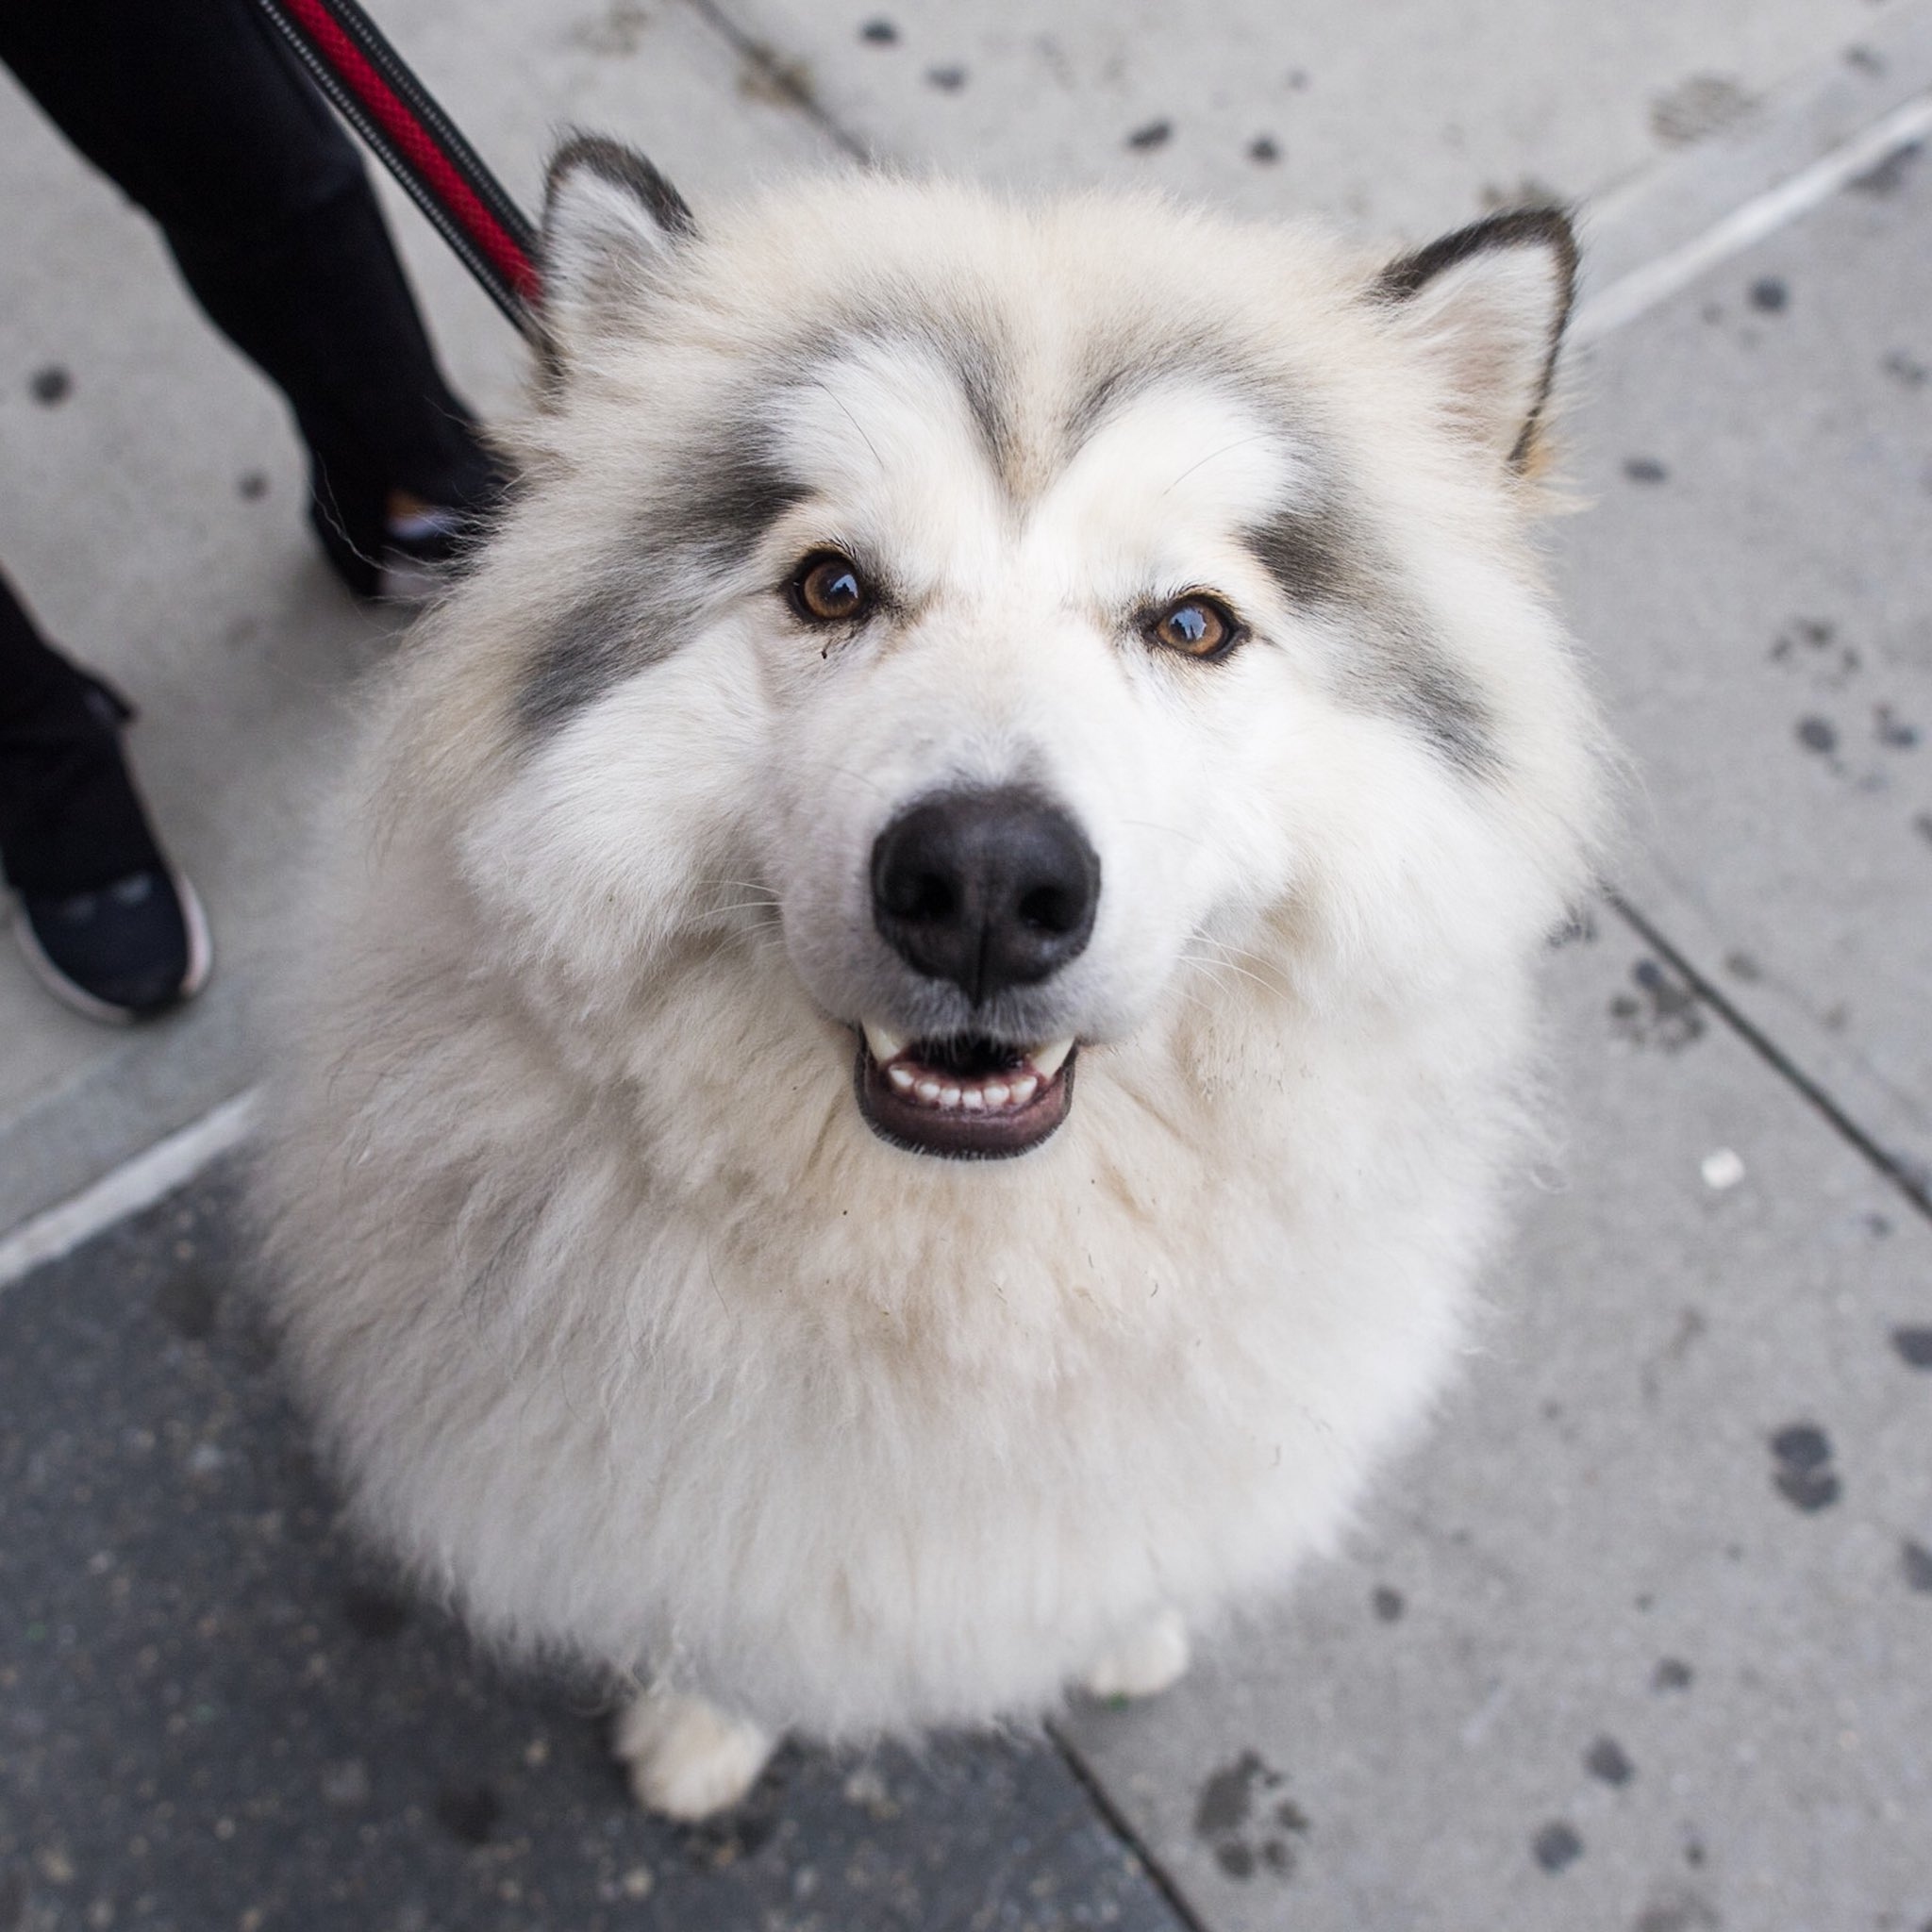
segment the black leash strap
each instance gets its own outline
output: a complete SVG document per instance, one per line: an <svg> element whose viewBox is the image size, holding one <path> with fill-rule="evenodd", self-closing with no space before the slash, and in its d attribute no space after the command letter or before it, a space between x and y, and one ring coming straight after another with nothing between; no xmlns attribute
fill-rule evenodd
<svg viewBox="0 0 1932 1932"><path fill-rule="evenodd" d="M534 227L356 0L259 0L266 13L341 114L378 156L507 316L532 341L541 336L534 308L539 291Z"/></svg>

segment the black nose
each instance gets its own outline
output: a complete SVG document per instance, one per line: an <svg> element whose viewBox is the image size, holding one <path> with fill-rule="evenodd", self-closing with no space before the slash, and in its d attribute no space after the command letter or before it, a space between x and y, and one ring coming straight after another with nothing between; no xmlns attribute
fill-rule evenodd
<svg viewBox="0 0 1932 1932"><path fill-rule="evenodd" d="M891 823L876 840L871 858L874 921L881 935L920 974L953 981L976 1005L1009 986L1041 981L1080 954L1091 936L1099 896L1100 860L1067 811L1021 788L943 793L914 806Z"/></svg>

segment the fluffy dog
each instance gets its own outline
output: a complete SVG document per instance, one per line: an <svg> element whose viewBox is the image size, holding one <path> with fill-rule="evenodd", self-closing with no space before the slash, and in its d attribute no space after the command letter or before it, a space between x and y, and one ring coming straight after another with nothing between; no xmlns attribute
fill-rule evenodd
<svg viewBox="0 0 1932 1932"><path fill-rule="evenodd" d="M1523 1136L1536 959L1586 875L1604 788L1598 727L1529 547L1537 433L1574 280L1571 231L1552 210L1503 215L1390 263L1303 228L1245 225L1136 194L1020 203L945 185L862 177L791 188L701 224L641 157L587 138L553 165L543 234L550 348L523 432L527 485L477 566L412 639L382 698L338 831L264 1173L287 1350L365 1524L491 1635L641 1675L618 1738L644 1803L690 1818L741 1796L783 1731L835 1740L1040 1712L1073 1684L1147 1693L1185 1668L1189 1629L1270 1590L1337 1535L1372 1469L1417 1424L1452 1361Z"/></svg>

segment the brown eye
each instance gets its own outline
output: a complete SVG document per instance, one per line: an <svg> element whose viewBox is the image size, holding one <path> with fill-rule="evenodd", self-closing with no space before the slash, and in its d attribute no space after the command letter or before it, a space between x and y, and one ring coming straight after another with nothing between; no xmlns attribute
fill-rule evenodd
<svg viewBox="0 0 1932 1932"><path fill-rule="evenodd" d="M1147 633L1156 643L1198 659L1210 659L1223 656L1239 641L1239 627L1231 613L1215 600L1191 595L1159 611L1151 621Z"/></svg>
<svg viewBox="0 0 1932 1932"><path fill-rule="evenodd" d="M795 610L809 622L827 623L848 621L862 615L873 601L871 591L851 559L837 552L819 552L806 558L792 579L789 595Z"/></svg>

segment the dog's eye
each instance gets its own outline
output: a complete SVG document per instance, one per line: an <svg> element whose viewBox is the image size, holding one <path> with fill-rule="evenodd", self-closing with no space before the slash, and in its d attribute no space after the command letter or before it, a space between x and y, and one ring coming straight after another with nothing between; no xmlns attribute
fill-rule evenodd
<svg viewBox="0 0 1932 1932"><path fill-rule="evenodd" d="M1240 626L1230 611L1213 599L1196 595L1186 597L1156 613L1148 622L1147 632L1153 642L1197 659L1213 659L1226 655L1240 639Z"/></svg>
<svg viewBox="0 0 1932 1932"><path fill-rule="evenodd" d="M841 554L826 551L807 556L796 571L790 586L790 597L796 613L812 623L847 622L863 614L873 601L872 592L856 565Z"/></svg>

